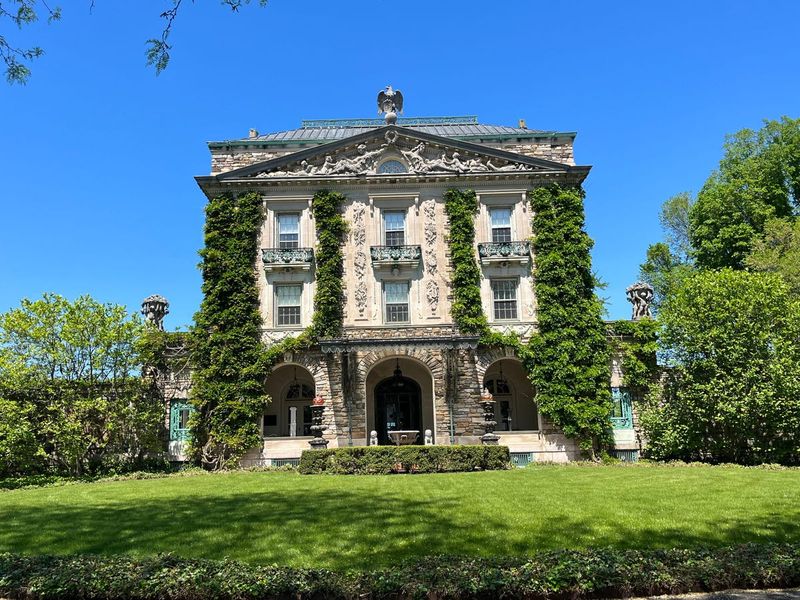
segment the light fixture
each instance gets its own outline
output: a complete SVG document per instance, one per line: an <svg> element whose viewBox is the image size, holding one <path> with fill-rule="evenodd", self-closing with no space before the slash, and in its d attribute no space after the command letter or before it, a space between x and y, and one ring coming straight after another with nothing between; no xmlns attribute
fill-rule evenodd
<svg viewBox="0 0 800 600"><path fill-rule="evenodd" d="M403 375L399 365L399 357L396 360L396 367L393 374L393 379L392 386L396 388L400 388L404 387Z"/></svg>

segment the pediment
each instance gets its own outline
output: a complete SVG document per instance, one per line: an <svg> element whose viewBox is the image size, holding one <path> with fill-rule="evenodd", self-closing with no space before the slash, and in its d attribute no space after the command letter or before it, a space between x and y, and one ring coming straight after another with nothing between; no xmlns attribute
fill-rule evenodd
<svg viewBox="0 0 800 600"><path fill-rule="evenodd" d="M250 179L379 176L462 175L496 173L564 172L574 170L572 166L433 135L397 126L386 126L348 138L217 175L217 180Z"/></svg>

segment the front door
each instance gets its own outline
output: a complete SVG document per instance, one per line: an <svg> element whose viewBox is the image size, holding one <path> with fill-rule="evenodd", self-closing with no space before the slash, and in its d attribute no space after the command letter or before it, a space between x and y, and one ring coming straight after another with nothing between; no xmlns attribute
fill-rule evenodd
<svg viewBox="0 0 800 600"><path fill-rule="evenodd" d="M376 429L380 445L392 443L387 432L398 430L418 431L417 443L422 443L421 402L421 395L419 385L409 378L396 376L383 380L375 389L376 413Z"/></svg>

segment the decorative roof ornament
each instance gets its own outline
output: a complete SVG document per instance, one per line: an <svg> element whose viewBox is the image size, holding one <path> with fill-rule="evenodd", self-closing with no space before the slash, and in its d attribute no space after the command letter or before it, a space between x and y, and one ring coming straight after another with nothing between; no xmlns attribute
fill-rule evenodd
<svg viewBox="0 0 800 600"><path fill-rule="evenodd" d="M154 294L144 299L142 303L141 313L145 316L146 321L150 323L160 331L164 331L163 323L163 319L169 312L169 303L166 298L160 295Z"/></svg>
<svg viewBox="0 0 800 600"><path fill-rule="evenodd" d="M397 114L403 112L403 98L402 93L398 90L393 90L391 86L387 86L385 90L380 91L377 98L378 108L378 114L385 114L385 121L387 125L396 124L397 120Z"/></svg>
<svg viewBox="0 0 800 600"><path fill-rule="evenodd" d="M654 289L650 284L639 281L626 288L627 300L632 303L632 320L636 321L645 318L652 318L650 307L654 297Z"/></svg>

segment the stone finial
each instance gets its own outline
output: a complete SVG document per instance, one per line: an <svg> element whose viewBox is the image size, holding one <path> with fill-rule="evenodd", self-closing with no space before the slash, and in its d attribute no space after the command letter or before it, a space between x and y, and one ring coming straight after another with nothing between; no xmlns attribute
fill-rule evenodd
<svg viewBox="0 0 800 600"><path fill-rule="evenodd" d="M249 139L253 139L257 138L259 134L258 130L252 128L250 129L249 130Z"/></svg>
<svg viewBox="0 0 800 600"><path fill-rule="evenodd" d="M145 319L159 330L164 331L163 320L169 312L169 303L166 298L160 295L154 294L144 299L142 303L141 313L145 316Z"/></svg>
<svg viewBox="0 0 800 600"><path fill-rule="evenodd" d="M518 122L518 127L522 129L527 129L526 122L526 120L521 118Z"/></svg>
<svg viewBox="0 0 800 600"><path fill-rule="evenodd" d="M377 98L378 110L378 114L385 114L385 121L387 125L394 124L397 122L397 114L403 112L403 98L402 93L398 90L393 90L391 86L387 86L385 90L380 91Z"/></svg>
<svg viewBox="0 0 800 600"><path fill-rule="evenodd" d="M654 297L654 288L649 284L642 282L638 282L626 288L627 300L632 303L632 320L638 320L652 317L650 307Z"/></svg>

